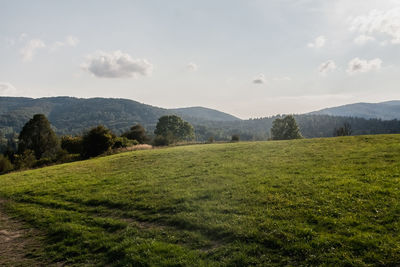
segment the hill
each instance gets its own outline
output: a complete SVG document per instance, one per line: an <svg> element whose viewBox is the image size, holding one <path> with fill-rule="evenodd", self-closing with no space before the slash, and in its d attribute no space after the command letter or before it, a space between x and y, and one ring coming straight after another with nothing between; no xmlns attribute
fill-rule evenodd
<svg viewBox="0 0 400 267"><path fill-rule="evenodd" d="M58 97L34 99L29 98L0 97L0 151L6 147L7 139L15 138L27 121L36 113L42 113L47 116L58 135L70 135L79 134L94 126L101 124L109 128L117 134L124 132L134 124L140 123L147 129L148 133L152 134L158 119L161 115L174 114L182 117L194 126L197 141L205 141L212 137L216 140L230 140L233 134L239 134L241 140L267 140L270 136L270 131L273 121L281 116L275 116L257 119L241 120L231 115L215 110L199 107L175 109L164 109L125 99L95 98L83 99L68 97ZM335 128L341 127L345 123L351 124L354 135L367 134L381 134L400 133L400 120L392 120L368 119L351 117L309 114L295 116L304 137L310 138L317 137L328 137L332 136Z"/></svg>
<svg viewBox="0 0 400 267"><path fill-rule="evenodd" d="M338 266L369 265L396 266L400 261L399 199L400 195L400 135L380 135L321 139L201 145L132 152L0 176L0 195L9 215L22 219L46 235L43 242L45 257L55 262L80 265L158 266L162 265L199 266L289 265L293 266L326 265Z"/></svg>
<svg viewBox="0 0 400 267"><path fill-rule="evenodd" d="M85 99L69 97L60 97L40 98L36 99L30 98L6 97L0 97L0 130L6 134L14 132L18 133L22 127L34 114L39 113L45 114L49 119L58 134L73 134L80 133L90 128L99 124L103 124L117 133L121 133L136 123L140 123L150 130L154 129L159 117L163 115L172 114L178 114L187 120L192 123L200 123L204 121L239 120L231 115L215 110L200 107L169 110L140 103L136 101L126 99L94 98Z"/></svg>
<svg viewBox="0 0 400 267"><path fill-rule="evenodd" d="M357 117L364 118L368 119L373 118L385 120L391 120L396 119L400 120L400 101L386 101L388 102L374 103L358 103L329 108L324 109L309 113L312 114L327 115L336 116Z"/></svg>
<svg viewBox="0 0 400 267"><path fill-rule="evenodd" d="M201 119L207 121L240 121L240 119L236 117L229 114L225 113L212 109L201 107L190 107L186 108L182 108L172 109L169 110L181 116L189 121L192 118L196 118Z"/></svg>

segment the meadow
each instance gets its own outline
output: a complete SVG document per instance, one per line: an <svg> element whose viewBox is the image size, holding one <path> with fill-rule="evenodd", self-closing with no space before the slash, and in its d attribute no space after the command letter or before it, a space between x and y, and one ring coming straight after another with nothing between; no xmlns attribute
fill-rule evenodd
<svg viewBox="0 0 400 267"><path fill-rule="evenodd" d="M0 176L0 197L5 202L7 214L24 221L44 234L45 255L37 255L51 260L72 265L160 266L326 265L366 266L371 265L398 265L400 261L400 135L376 135L285 141L247 142L185 146L130 152Z"/></svg>

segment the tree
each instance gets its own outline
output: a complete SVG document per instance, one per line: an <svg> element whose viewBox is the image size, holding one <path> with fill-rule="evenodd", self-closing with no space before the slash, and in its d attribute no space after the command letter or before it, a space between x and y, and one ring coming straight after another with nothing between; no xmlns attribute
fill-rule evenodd
<svg viewBox="0 0 400 267"><path fill-rule="evenodd" d="M26 150L31 150L34 152L36 159L40 159L42 157L46 157L51 158L55 156L60 148L59 141L55 133L51 128L50 124L45 115L41 114L35 114L33 118L26 123L19 135L18 152L22 153Z"/></svg>
<svg viewBox="0 0 400 267"><path fill-rule="evenodd" d="M125 132L120 136L125 137L131 140L135 140L142 144L148 142L149 140L149 139L143 126L139 124L135 124L137 125L132 126L129 131Z"/></svg>
<svg viewBox="0 0 400 267"><path fill-rule="evenodd" d="M343 126L338 128L335 128L334 131L334 136L350 136L352 132L351 127L351 125L349 123L345 122Z"/></svg>
<svg viewBox="0 0 400 267"><path fill-rule="evenodd" d="M194 130L192 126L187 122L183 120L179 117L175 115L167 115L159 118L156 128L154 132L157 136L161 136L169 139L168 143L174 143L179 141L188 140L192 140L194 137Z"/></svg>
<svg viewBox="0 0 400 267"><path fill-rule="evenodd" d="M272 139L275 140L283 140L298 139L302 138L299 128L295 120L294 116L290 115L281 118L274 119L271 130Z"/></svg>
<svg viewBox="0 0 400 267"><path fill-rule="evenodd" d="M82 150L81 155L86 158L97 156L111 149L114 143L115 135L108 129L101 125L93 128L84 134L82 141Z"/></svg>

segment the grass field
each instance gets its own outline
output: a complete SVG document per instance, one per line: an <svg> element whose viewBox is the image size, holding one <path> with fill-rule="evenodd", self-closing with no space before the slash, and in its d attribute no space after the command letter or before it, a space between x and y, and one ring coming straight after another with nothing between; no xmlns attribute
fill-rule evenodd
<svg viewBox="0 0 400 267"><path fill-rule="evenodd" d="M25 221L45 234L46 258L71 264L124 265L144 266L153 265L193 266L202 265L358 265L400 265L400 135L382 135L321 139L200 145L153 150L128 152L100 158L0 176L0 197L8 201L7 212Z"/></svg>

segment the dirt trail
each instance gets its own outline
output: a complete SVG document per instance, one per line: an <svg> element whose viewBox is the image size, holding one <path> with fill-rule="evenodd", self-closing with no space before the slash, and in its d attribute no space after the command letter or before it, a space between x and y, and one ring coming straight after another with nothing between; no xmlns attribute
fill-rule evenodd
<svg viewBox="0 0 400 267"><path fill-rule="evenodd" d="M42 255L43 247L38 237L41 237L40 233L36 230L30 228L25 224L10 217L4 212L5 200L0 199L0 266L49 266L49 263L38 257L38 255Z"/></svg>

